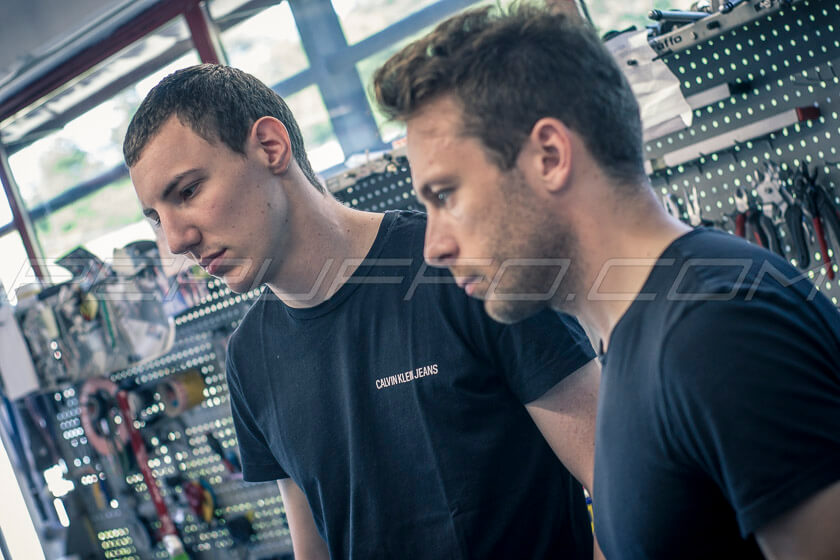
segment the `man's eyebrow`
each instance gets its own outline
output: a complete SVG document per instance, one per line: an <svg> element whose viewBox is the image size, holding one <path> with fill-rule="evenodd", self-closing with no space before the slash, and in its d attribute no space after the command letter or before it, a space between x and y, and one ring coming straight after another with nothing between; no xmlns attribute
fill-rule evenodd
<svg viewBox="0 0 840 560"><path fill-rule="evenodd" d="M197 168L192 168L176 175L166 186L163 191L161 195L161 200L165 200L171 193L181 182L186 177L191 174L198 172L200 170Z"/></svg>
<svg viewBox="0 0 840 560"><path fill-rule="evenodd" d="M200 171L198 168L191 168L174 176L167 184L163 190L159 200L165 200L178 185L183 181L185 177ZM144 207L142 212L145 217L150 217L152 216L157 212L152 208Z"/></svg>

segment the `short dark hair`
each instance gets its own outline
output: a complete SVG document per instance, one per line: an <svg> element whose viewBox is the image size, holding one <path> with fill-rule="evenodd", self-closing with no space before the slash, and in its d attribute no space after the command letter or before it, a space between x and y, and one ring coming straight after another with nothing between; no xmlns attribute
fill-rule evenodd
<svg viewBox="0 0 840 560"><path fill-rule="evenodd" d="M379 105L391 119L409 120L427 103L443 95L453 95L463 112L462 133L480 140L491 159L503 170L511 170L536 121L545 117L557 118L582 137L588 149L607 175L621 184L635 182L644 177L642 130L637 102L628 82L610 54L590 27L535 5L516 3L507 9L489 7L470 10L441 22L434 31L393 55L374 75L374 92Z"/></svg>
<svg viewBox="0 0 840 560"><path fill-rule="evenodd" d="M252 75L232 67L212 64L203 64L182 69L167 76L148 93L130 122L123 145L124 158L129 168L136 164L149 141L158 133L162 125L173 115L207 141L213 143L220 140L234 152L243 154L247 136L254 122L265 116L274 117L283 123L289 134L293 156L309 181L321 192L325 192L314 172L307 157L300 129L290 109L280 96Z"/></svg>

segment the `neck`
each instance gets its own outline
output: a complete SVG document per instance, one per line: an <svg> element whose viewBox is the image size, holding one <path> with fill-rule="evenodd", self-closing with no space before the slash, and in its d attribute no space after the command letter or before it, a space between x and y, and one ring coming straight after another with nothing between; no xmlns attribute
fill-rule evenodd
<svg viewBox="0 0 840 560"><path fill-rule="evenodd" d="M582 290L574 313L585 323L596 339L602 341L604 349L608 347L610 335L618 322L639 294L660 255L677 238L688 232L691 228L667 214L651 191L640 197L636 196L632 202L615 199L606 203L602 197L593 207L598 209L591 213L581 212L590 223L583 224L579 231L587 232L579 238L581 255L586 255L580 274Z"/></svg>
<svg viewBox="0 0 840 560"><path fill-rule="evenodd" d="M278 298L290 307L305 308L316 306L332 297L358 267L358 262L366 257L376 237L383 215L355 210L346 207L331 197L317 192L306 184L302 197L290 197L288 223L289 241L282 259L267 285Z"/></svg>

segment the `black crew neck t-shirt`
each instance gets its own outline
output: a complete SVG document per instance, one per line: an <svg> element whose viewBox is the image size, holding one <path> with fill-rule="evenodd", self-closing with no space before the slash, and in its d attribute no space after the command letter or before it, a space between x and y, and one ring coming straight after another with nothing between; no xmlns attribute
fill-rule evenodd
<svg viewBox="0 0 840 560"><path fill-rule="evenodd" d="M762 558L753 533L807 498L840 479L840 313L811 283L806 275L781 258L729 234L699 228L677 239L662 253L637 298L613 330L603 366L597 422L594 503L596 535L607 559Z"/></svg>
<svg viewBox="0 0 840 560"><path fill-rule="evenodd" d="M574 319L548 311L520 324L505 326L490 320L479 301L468 298L447 271L426 266L422 259L425 217L417 212L388 212L365 261L328 301L309 309L292 309L266 291L250 310L229 343L227 371L232 409L246 480L264 481L290 477L302 488L333 558L384 559L517 559L592 558L592 537L582 489L550 449L524 407L595 357L584 332Z"/></svg>

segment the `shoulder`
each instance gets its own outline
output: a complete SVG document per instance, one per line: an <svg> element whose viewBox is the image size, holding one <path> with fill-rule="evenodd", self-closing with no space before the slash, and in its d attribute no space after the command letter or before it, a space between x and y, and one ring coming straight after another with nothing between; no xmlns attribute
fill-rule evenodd
<svg viewBox="0 0 840 560"><path fill-rule="evenodd" d="M700 402L705 406L720 400L722 393L746 395L763 393L771 384L778 388L789 386L793 383L840 370L840 314L819 302L809 302L787 291L771 288L758 288L751 296L698 302L690 306L669 326L660 356L660 371L663 388L677 398Z"/></svg>
<svg viewBox="0 0 840 560"><path fill-rule="evenodd" d="M736 333L762 325L744 323L746 316L755 317L754 321L781 319L801 319L822 317L821 321L830 323L837 314L836 309L811 283L807 275L777 255L748 243L742 239L726 233L701 229L688 233L669 246L657 262L640 295L640 301L653 303L641 303L638 307L644 311L644 316L635 319L648 321L654 313L661 323L655 327L659 333L678 332L691 328L709 326L714 334L719 327Z"/></svg>
<svg viewBox="0 0 840 560"><path fill-rule="evenodd" d="M670 274L662 276L670 285L659 287L670 301L681 301L732 300L755 297L756 292L769 293L775 291L785 292L784 297L807 297L812 299L815 291L807 273L798 270L783 258L731 234L714 230L699 229L683 236L667 249L659 265L670 268ZM718 297L707 297L714 294Z"/></svg>
<svg viewBox="0 0 840 560"><path fill-rule="evenodd" d="M788 384L791 375L809 368L829 372L840 353L840 315L832 304L814 288L807 277L780 257L723 232L696 230L679 239L663 253L662 270L657 273L658 283L648 287L657 301L639 309L652 312L635 316L641 328L658 332L655 356L661 391L683 405L690 402L718 403L723 387L731 393L736 387L746 390L769 375L778 376L780 384Z"/></svg>
<svg viewBox="0 0 840 560"><path fill-rule="evenodd" d="M408 210L394 210L385 213L384 223L388 229L387 234L390 242L400 242L401 246L409 245L416 248L418 242L421 253L427 220L425 214L420 212Z"/></svg>
<svg viewBox="0 0 840 560"><path fill-rule="evenodd" d="M229 361L244 352L248 352L253 345L253 341L258 339L257 336L265 319L265 315L267 310L267 301L271 296L270 290L264 287L264 290L251 305L231 335L228 342L227 349L227 356Z"/></svg>

